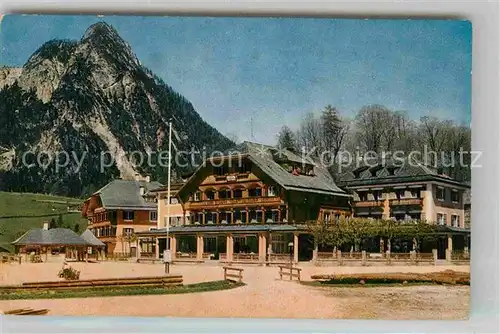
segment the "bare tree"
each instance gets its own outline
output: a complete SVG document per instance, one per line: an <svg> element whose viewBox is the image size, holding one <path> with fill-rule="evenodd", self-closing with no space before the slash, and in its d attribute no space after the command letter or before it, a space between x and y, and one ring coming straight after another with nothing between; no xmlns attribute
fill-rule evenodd
<svg viewBox="0 0 500 334"><path fill-rule="evenodd" d="M322 145L322 141L321 130L322 129L321 122L312 112L306 114L302 121L301 125L297 134L298 143L300 148L304 148L308 151L314 149L316 151L311 155L317 155L318 152Z"/></svg>
<svg viewBox="0 0 500 334"><path fill-rule="evenodd" d="M372 151L379 152L383 147L384 140L390 137L392 133L392 115L390 110L383 106L377 105L372 105L361 108L356 117L357 140L361 147L368 151Z"/></svg>

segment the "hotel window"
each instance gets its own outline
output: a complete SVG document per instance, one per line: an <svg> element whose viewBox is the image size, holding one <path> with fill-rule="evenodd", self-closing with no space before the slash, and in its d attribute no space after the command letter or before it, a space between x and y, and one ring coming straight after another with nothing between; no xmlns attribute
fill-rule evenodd
<svg viewBox="0 0 500 334"><path fill-rule="evenodd" d="M123 220L133 220L134 218L134 212L132 211L123 211Z"/></svg>
<svg viewBox="0 0 500 334"><path fill-rule="evenodd" d="M382 193L380 192L382 191L377 190L372 192L373 196L373 197L375 201L381 200Z"/></svg>
<svg viewBox="0 0 500 334"><path fill-rule="evenodd" d="M219 199L228 199L232 196L230 196L230 191L231 190L223 189L219 191Z"/></svg>
<svg viewBox="0 0 500 334"><path fill-rule="evenodd" d="M245 210L241 210L241 214L240 219L242 223L247 223L247 215Z"/></svg>
<svg viewBox="0 0 500 334"><path fill-rule="evenodd" d="M134 233L134 229L132 228L124 228L123 231L123 235L129 236L133 234Z"/></svg>
<svg viewBox="0 0 500 334"><path fill-rule="evenodd" d="M207 200L214 200L215 198L215 192L211 190L206 191L205 193Z"/></svg>
<svg viewBox="0 0 500 334"><path fill-rule="evenodd" d="M234 189L233 192L233 198L242 198L242 190L240 189Z"/></svg>
<svg viewBox="0 0 500 334"><path fill-rule="evenodd" d="M227 212L220 212L219 215L219 223L221 223L225 222L226 224L230 224L232 223L231 218L231 212L229 211L225 211Z"/></svg>
<svg viewBox="0 0 500 334"><path fill-rule="evenodd" d="M205 223L208 224L212 224L216 222L217 215L216 212L208 212L207 214L206 212Z"/></svg>
<svg viewBox="0 0 500 334"><path fill-rule="evenodd" d="M277 222L277 211L267 209L265 213L265 223L273 223Z"/></svg>
<svg viewBox="0 0 500 334"><path fill-rule="evenodd" d="M451 195L452 202L457 203L459 202L459 194L457 190L452 190Z"/></svg>
<svg viewBox="0 0 500 334"><path fill-rule="evenodd" d="M249 210L249 219L250 223L256 223L257 221L258 212L255 210Z"/></svg>
<svg viewBox="0 0 500 334"><path fill-rule="evenodd" d="M258 197L262 196L262 189L260 188L252 188L248 190L249 197Z"/></svg>
<svg viewBox="0 0 500 334"><path fill-rule="evenodd" d="M193 195L193 200L196 201L200 201L201 199L201 193L199 192L195 192Z"/></svg>
<svg viewBox="0 0 500 334"><path fill-rule="evenodd" d="M455 227L459 227L460 219L459 221L459 216L457 215L453 215L451 216L452 222L452 226Z"/></svg>
<svg viewBox="0 0 500 334"><path fill-rule="evenodd" d="M446 225L446 214L438 213L437 216L437 221L439 225Z"/></svg>
<svg viewBox="0 0 500 334"><path fill-rule="evenodd" d="M269 186L268 191L268 195L269 197L273 197L276 196L276 190L274 186Z"/></svg>
<svg viewBox="0 0 500 334"><path fill-rule="evenodd" d="M280 254L287 253L287 243L284 235L278 235L274 234L271 236L272 252L275 253Z"/></svg>
<svg viewBox="0 0 500 334"><path fill-rule="evenodd" d="M445 197L445 191L443 187L438 187L436 190L436 198L441 201L444 201Z"/></svg>
<svg viewBox="0 0 500 334"><path fill-rule="evenodd" d="M396 195L397 199L404 199L405 197L405 190L403 189L400 189L396 190Z"/></svg>
<svg viewBox="0 0 500 334"><path fill-rule="evenodd" d="M157 212L155 211L150 211L150 221L157 221Z"/></svg>
<svg viewBox="0 0 500 334"><path fill-rule="evenodd" d="M420 198L420 189L413 189L412 188L411 193L412 198Z"/></svg>
<svg viewBox="0 0 500 334"><path fill-rule="evenodd" d="M368 197L367 196L367 192L358 192L358 194L361 202L362 201L367 201Z"/></svg>
<svg viewBox="0 0 500 334"><path fill-rule="evenodd" d="M329 212L325 212L324 215L324 220L325 222L329 222L331 217Z"/></svg>

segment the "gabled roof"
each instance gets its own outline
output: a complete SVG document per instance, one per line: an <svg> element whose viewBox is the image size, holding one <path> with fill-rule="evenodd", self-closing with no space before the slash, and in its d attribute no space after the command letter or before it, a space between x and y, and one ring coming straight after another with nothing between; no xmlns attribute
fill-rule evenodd
<svg viewBox="0 0 500 334"><path fill-rule="evenodd" d="M58 228L46 230L41 228L36 228L28 231L23 235L11 244L18 245L40 245L83 246L90 246L89 243L79 236L73 231L69 229L63 228Z"/></svg>
<svg viewBox="0 0 500 334"><path fill-rule="evenodd" d="M387 158L383 160L381 158L365 159L352 168L340 174L338 180L339 185L343 187L384 184L418 181L438 181L452 184L466 188L469 187L468 185L438 172L438 169L424 164L408 157L403 157L397 159Z"/></svg>
<svg viewBox="0 0 500 334"><path fill-rule="evenodd" d="M103 247L106 245L101 241L88 229L87 229L82 233L81 238L83 239L89 244L96 247Z"/></svg>
<svg viewBox="0 0 500 334"><path fill-rule="evenodd" d="M103 206L107 209L155 209L157 205L153 202L146 201L140 193L140 188L144 186L144 192L146 196L149 195L152 190L161 187L161 183L154 181L150 182L131 180L114 180L94 193L93 195L99 195Z"/></svg>
<svg viewBox="0 0 500 334"><path fill-rule="evenodd" d="M274 159L286 160L291 162L302 163L302 157L289 150L283 149L278 150L274 147L246 141L233 148L226 151L224 156L219 158L235 158L241 156L247 157L253 163L265 174L285 189L303 192L308 192L340 196L350 196L337 186L327 169L311 159L305 158L304 163L313 167L314 176L304 175L294 175L278 164ZM197 173L209 163L200 166L193 176L186 182L182 189L188 185L193 180Z"/></svg>

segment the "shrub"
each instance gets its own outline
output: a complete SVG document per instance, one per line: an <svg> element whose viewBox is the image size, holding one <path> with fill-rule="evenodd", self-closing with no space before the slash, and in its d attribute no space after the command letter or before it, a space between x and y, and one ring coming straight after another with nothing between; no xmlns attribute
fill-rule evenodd
<svg viewBox="0 0 500 334"><path fill-rule="evenodd" d="M70 267L68 267L60 270L58 274L58 277L63 278L67 280L79 280L80 273L81 272L77 270Z"/></svg>

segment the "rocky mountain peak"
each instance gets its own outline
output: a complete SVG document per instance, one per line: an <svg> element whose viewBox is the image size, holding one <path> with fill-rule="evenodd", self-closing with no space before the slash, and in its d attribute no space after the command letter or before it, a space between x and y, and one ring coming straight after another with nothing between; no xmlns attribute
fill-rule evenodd
<svg viewBox="0 0 500 334"><path fill-rule="evenodd" d="M92 25L88 28L83 36L82 40L90 39L109 38L116 40L117 39L121 39L121 38L116 30L110 25L104 22L99 22Z"/></svg>
<svg viewBox="0 0 500 334"><path fill-rule="evenodd" d="M186 98L177 93L149 70L142 66L130 47L113 27L102 21L89 27L80 41L52 40L42 45L29 59L21 71L0 70L0 101L10 101L0 105L0 144L1 150L0 176L1 190L40 192L76 196L85 196L117 177L124 177L137 173L150 175L154 179L165 182L166 171L160 160L151 164L135 165L133 161L139 153L149 162L147 155L152 152L157 159L168 146L163 137L169 119L173 119L176 131L184 134L182 142L175 144L180 149L186 150L205 147L209 150L225 150L234 144L204 121ZM48 166L27 167L22 159L26 149L33 153L33 158L38 151L54 156L61 152L71 152L71 161L61 169L53 159ZM102 162L108 165L101 171ZM174 172L186 172L180 169Z"/></svg>

